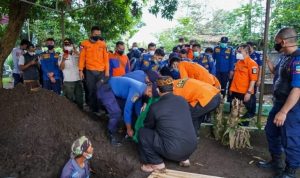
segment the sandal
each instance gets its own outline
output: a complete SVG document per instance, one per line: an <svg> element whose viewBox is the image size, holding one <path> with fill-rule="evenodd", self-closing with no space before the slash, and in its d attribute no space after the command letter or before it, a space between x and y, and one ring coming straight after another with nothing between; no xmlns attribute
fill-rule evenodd
<svg viewBox="0 0 300 178"><path fill-rule="evenodd" d="M188 158L187 160L184 161L180 161L179 164L181 167L189 167L190 166L190 162Z"/></svg>

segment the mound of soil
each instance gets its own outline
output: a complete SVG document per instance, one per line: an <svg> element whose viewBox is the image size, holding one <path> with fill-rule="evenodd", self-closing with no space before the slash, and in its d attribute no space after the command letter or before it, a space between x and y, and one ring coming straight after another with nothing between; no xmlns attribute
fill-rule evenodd
<svg viewBox="0 0 300 178"><path fill-rule="evenodd" d="M105 127L97 121L91 119L88 115L79 110L75 105L63 97L57 95L52 92L41 89L40 91L36 92L27 91L24 87L20 86L12 90L1 89L0 94L0 177L58 177L65 163L69 158L72 142L77 138L84 135L91 139L95 152L91 164L97 173L94 177L126 177L133 168L128 159L123 154L117 154L118 150L112 149L106 138L105 131Z"/></svg>
<svg viewBox="0 0 300 178"><path fill-rule="evenodd" d="M146 178L149 174L142 173L139 168L139 164L137 150L135 144L126 141L123 146L119 148L111 147L105 133L106 129L106 118L98 118L91 114L80 111L77 106L66 99L51 92L45 90L41 90L37 92L30 92L19 86L12 90L0 89L0 177L28 177L51 178L59 176L64 165L68 161L72 142L80 136L85 135L91 139L94 149L94 154L90 164L97 173L91 177L114 178ZM166 161L166 168L190 172L232 178L265 178L272 177L272 172L266 170L258 169L255 165L258 156L266 160L269 157L264 132L251 132L251 141L253 148L233 151L217 142L209 136L210 130L206 127L201 129L201 137L197 149L190 158L192 166L188 168L180 168L177 163Z"/></svg>

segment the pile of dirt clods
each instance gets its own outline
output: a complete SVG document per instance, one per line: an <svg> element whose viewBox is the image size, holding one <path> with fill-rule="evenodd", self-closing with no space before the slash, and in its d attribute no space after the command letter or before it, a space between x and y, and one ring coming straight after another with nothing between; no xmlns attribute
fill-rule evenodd
<svg viewBox="0 0 300 178"><path fill-rule="evenodd" d="M64 164L68 161L72 142L80 136L85 135L91 139L95 151L91 164L96 173L93 177L118 178L127 176L133 168L132 164L128 157L114 149L112 149L105 135L105 128L99 121L90 118L84 113L78 109L76 105L70 102L66 99L51 92L42 89L37 92L32 92L28 91L22 86L18 86L12 90L0 89L0 177L59 177Z"/></svg>

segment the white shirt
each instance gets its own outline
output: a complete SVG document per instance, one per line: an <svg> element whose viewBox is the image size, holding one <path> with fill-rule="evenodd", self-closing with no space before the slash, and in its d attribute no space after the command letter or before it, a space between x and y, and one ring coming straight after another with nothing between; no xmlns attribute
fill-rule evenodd
<svg viewBox="0 0 300 178"><path fill-rule="evenodd" d="M74 54L72 55L69 54L67 58L68 59L63 62L65 62L65 66L63 70L62 70L64 78L64 82L70 82L79 81L80 79L78 65L78 56ZM62 61L63 55L61 55L59 59L59 65L60 65Z"/></svg>
<svg viewBox="0 0 300 178"><path fill-rule="evenodd" d="M21 57L24 53L24 51L18 47L19 48L14 48L12 51L12 57L14 66L13 71L13 73L20 74L19 61L20 55Z"/></svg>

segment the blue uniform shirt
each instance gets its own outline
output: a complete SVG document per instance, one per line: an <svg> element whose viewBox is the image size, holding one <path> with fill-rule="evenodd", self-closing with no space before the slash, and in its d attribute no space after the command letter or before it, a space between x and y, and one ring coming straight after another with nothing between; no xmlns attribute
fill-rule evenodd
<svg viewBox="0 0 300 178"><path fill-rule="evenodd" d="M53 72L54 74L55 79L61 79L61 73L59 68L58 63L59 54L57 53L53 53L43 52L41 56L41 67L43 75L43 80L50 80L48 76L48 73Z"/></svg>
<svg viewBox="0 0 300 178"><path fill-rule="evenodd" d="M291 70L290 68L292 75L291 82L291 86L294 87L300 88L300 49L297 49L299 50L295 53L299 53L294 57L293 58L291 65Z"/></svg>
<svg viewBox="0 0 300 178"><path fill-rule="evenodd" d="M253 53L249 55L251 59L255 61L258 65L258 66L262 66L262 54L259 53L255 51Z"/></svg>
<svg viewBox="0 0 300 178"><path fill-rule="evenodd" d="M127 77L138 81L144 83L146 83L146 76L147 76L145 72L141 70L135 70L137 71L130 72L125 74L123 77Z"/></svg>
<svg viewBox="0 0 300 178"><path fill-rule="evenodd" d="M88 178L90 177L90 173L88 161L85 161L85 167L83 168L80 167L75 160L73 158L69 160L64 167L61 176L61 178Z"/></svg>
<svg viewBox="0 0 300 178"><path fill-rule="evenodd" d="M214 49L213 58L215 60L216 66L216 72L229 72L233 70L234 68L235 59L235 55L234 51L232 47L222 48L220 46L216 46Z"/></svg>
<svg viewBox="0 0 300 178"><path fill-rule="evenodd" d="M124 111L124 120L126 124L131 124L133 107L134 108L137 115L138 116L142 107L142 103L141 98L147 86L143 83L133 79L126 77L112 77L109 82L113 91L114 95L125 100L126 100Z"/></svg>
<svg viewBox="0 0 300 178"><path fill-rule="evenodd" d="M209 73L213 74L214 76L216 73L215 64L213 59L211 55L206 53L201 53L199 57L194 59L193 62L195 62L199 64L209 71Z"/></svg>

